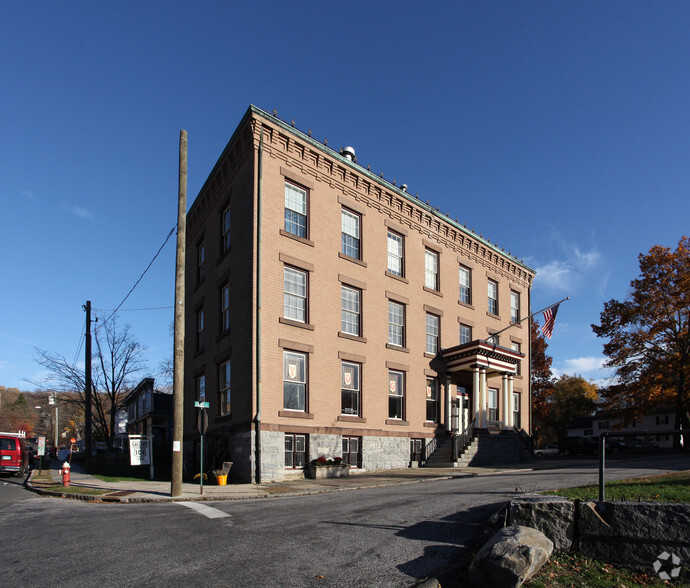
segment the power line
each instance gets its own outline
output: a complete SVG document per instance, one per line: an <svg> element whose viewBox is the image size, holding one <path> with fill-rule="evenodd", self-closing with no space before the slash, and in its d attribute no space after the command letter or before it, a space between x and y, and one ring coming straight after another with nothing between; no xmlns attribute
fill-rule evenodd
<svg viewBox="0 0 690 588"><path fill-rule="evenodd" d="M120 312L149 311L158 310L165 310L170 309L175 307L173 306L162 306L160 307L141 308L129 309L120 309ZM100 312L111 312L113 309L92 309Z"/></svg>
<svg viewBox="0 0 690 588"><path fill-rule="evenodd" d="M83 326L81 334L79 344L72 363L72 369L75 369L75 367L79 358L80 353L85 340L85 326Z"/></svg>
<svg viewBox="0 0 690 588"><path fill-rule="evenodd" d="M170 231L167 236L165 240L144 271L139 278L135 283L127 294L120 303L106 319L98 325L95 330L97 330L106 324L117 312L121 307L137 286L143 278L167 243L169 239L176 230L176 225Z"/></svg>

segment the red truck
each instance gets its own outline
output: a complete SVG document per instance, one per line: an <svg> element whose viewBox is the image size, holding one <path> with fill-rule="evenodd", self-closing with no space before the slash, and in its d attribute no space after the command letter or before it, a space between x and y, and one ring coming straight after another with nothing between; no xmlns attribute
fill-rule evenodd
<svg viewBox="0 0 690 588"><path fill-rule="evenodd" d="M13 473L18 476L25 476L29 469L29 455L24 437L19 434L0 432L0 473L5 472Z"/></svg>

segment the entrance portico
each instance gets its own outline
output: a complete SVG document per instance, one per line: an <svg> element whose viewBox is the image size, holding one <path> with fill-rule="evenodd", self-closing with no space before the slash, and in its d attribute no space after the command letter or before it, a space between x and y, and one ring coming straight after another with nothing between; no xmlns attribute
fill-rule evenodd
<svg viewBox="0 0 690 588"><path fill-rule="evenodd" d="M517 372L518 363L526 356L522 353L481 340L477 340L440 351L440 357L445 364L446 382L457 384L462 379L467 380L466 375L471 374L471 392L470 421L474 423L475 428L483 429L490 428L512 429L514 425L513 418L513 379ZM489 407L488 377L501 374L500 397L493 400L498 406ZM489 408L498 409L493 412L490 419ZM450 388L446 385L446 394Z"/></svg>

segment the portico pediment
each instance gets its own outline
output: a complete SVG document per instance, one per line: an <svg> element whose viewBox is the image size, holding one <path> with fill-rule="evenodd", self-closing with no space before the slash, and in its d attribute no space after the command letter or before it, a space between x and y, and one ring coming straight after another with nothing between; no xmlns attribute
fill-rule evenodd
<svg viewBox="0 0 690 588"><path fill-rule="evenodd" d="M526 357L523 353L481 340L477 340L442 350L439 357L445 362L446 373L454 373L462 371L471 371L474 367L485 368L487 375L494 373L509 374L516 375L518 362Z"/></svg>

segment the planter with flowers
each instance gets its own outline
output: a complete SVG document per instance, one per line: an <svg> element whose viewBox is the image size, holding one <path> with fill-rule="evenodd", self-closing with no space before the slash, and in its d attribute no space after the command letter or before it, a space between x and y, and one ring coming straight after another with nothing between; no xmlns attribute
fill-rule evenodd
<svg viewBox="0 0 690 588"><path fill-rule="evenodd" d="M348 465L343 463L342 457L338 457L331 459L330 460L323 456L311 461L307 469L308 477L314 479L345 477L349 475L350 469Z"/></svg>

